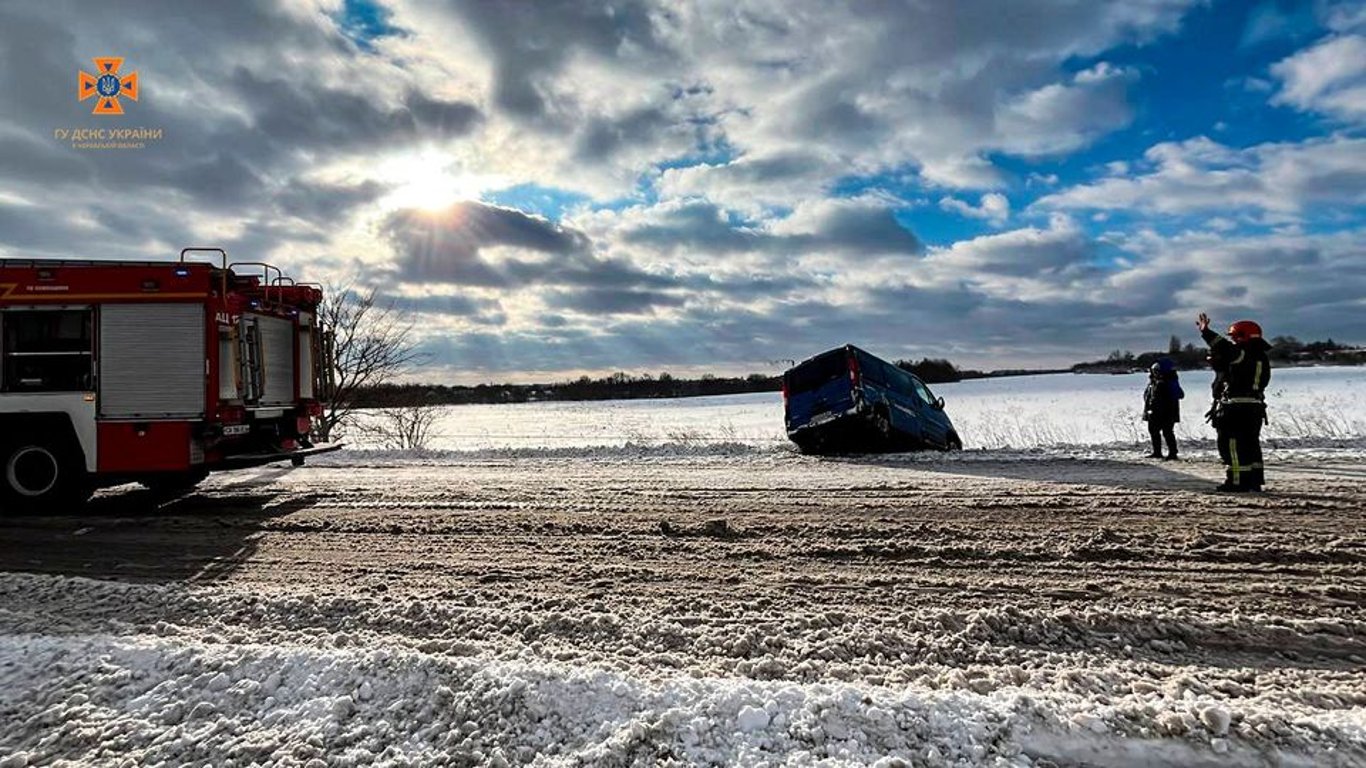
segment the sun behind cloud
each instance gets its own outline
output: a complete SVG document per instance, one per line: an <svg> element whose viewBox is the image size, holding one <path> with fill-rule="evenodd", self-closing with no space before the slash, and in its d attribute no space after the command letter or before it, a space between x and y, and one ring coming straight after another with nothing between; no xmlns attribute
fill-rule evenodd
<svg viewBox="0 0 1366 768"><path fill-rule="evenodd" d="M411 209L434 211L444 209L458 202L477 200L486 191L504 186L505 182L495 175L471 173L462 169L458 160L447 154L432 149L392 156L381 162L375 171L378 178L393 188L379 203L385 210Z"/></svg>

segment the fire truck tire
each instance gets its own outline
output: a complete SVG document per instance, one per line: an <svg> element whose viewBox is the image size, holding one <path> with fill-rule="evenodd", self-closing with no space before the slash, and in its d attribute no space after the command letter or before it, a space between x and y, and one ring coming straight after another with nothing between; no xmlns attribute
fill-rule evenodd
<svg viewBox="0 0 1366 768"><path fill-rule="evenodd" d="M77 511L90 497L93 491L78 450L63 440L51 437L31 437L0 445L0 512L8 514L57 514Z"/></svg>

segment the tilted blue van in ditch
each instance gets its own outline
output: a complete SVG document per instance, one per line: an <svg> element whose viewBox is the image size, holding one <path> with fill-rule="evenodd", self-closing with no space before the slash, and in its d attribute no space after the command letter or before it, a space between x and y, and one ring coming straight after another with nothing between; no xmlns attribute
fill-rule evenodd
<svg viewBox="0 0 1366 768"><path fill-rule="evenodd" d="M787 434L803 453L846 452L921 449L955 450L962 447L961 440L944 408L944 403L915 375L849 344L826 352L799 363L783 374L782 383Z"/></svg>

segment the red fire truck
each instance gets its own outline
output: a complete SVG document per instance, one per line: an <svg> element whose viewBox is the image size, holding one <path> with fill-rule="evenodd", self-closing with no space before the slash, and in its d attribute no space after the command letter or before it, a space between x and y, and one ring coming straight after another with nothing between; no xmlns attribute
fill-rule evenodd
<svg viewBox="0 0 1366 768"><path fill-rule="evenodd" d="M144 262L0 260L0 511L56 511L82 504L97 487L136 481L156 489L189 489L212 471L290 460L300 465L305 457L341 447L311 444L308 435L331 385L330 334L319 323L320 288L295 282L264 262L230 263L222 248L186 248L178 261Z"/></svg>

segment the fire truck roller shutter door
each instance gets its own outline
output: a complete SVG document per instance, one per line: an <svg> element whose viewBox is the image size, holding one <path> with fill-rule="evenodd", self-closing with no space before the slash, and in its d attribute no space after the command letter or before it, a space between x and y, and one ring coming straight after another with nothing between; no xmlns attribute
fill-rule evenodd
<svg viewBox="0 0 1366 768"><path fill-rule="evenodd" d="M193 418L203 416L205 396L205 307L200 303L163 303L106 304L100 308L99 369L100 416L111 418Z"/></svg>
<svg viewBox="0 0 1366 768"><path fill-rule="evenodd" d="M278 406L294 404L294 367L295 361L294 324L287 320L264 316L260 316L259 323L261 337L264 374L264 391L259 401L261 405Z"/></svg>

